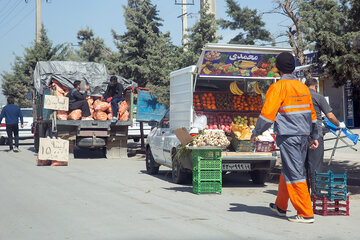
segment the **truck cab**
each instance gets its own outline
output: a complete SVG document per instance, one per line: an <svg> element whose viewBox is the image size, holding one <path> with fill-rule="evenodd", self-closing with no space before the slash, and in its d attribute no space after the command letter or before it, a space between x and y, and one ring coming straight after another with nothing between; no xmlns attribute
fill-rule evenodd
<svg viewBox="0 0 360 240"><path fill-rule="evenodd" d="M259 117L261 106L253 106L243 109L222 108L223 104L216 105L217 109L197 108L202 104L195 103L194 96L210 92L216 95L225 95L231 98L236 95L229 86L235 81L241 92L250 92L255 91L258 96L262 95L263 100L268 87L278 79L275 68L270 69L268 62L274 60L277 54L284 51L292 52L290 48L279 48L221 44L207 44L204 48L197 65L175 71L170 74L170 108L159 122L152 122L148 124L154 127L147 138L146 151L146 169L149 174L157 174L161 165L172 169L172 178L175 183L183 183L192 171L192 161L191 152L185 156L176 155L181 143L174 134L174 130L185 127L190 133L194 128L194 120L196 115L213 115L218 117L222 115L236 116L233 114L242 114ZM258 152L253 151L240 152L230 147L222 152L222 172L247 172L255 184L264 184L268 174L275 165L277 158L275 151ZM264 93L259 92L258 85L262 86ZM257 83L256 88L253 83Z"/></svg>

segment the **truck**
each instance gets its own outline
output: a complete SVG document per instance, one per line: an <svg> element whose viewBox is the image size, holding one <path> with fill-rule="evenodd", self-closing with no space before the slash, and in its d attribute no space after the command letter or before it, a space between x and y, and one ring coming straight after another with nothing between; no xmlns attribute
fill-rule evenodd
<svg viewBox="0 0 360 240"><path fill-rule="evenodd" d="M95 120L62 120L58 116L58 112L44 108L45 95L59 95L59 91L65 89L69 90L73 88L73 81L79 80L86 85L90 86L90 91L89 95L92 97L101 97L106 89L110 78L104 64L89 62L55 61L50 61L46 62L38 62L34 70L33 79L34 92L29 95L33 101L34 123L33 121L34 146L36 153L39 149L39 139L46 137L57 137L69 140L69 150L70 158L74 158L74 147L93 149L103 149L106 158L113 159L127 157L127 149L128 129L133 123L133 91L137 87L136 83L118 76L118 81L125 87L124 96L128 106L129 117L127 121Z"/></svg>
<svg viewBox="0 0 360 240"><path fill-rule="evenodd" d="M260 114L262 103L250 104L247 99L255 97L264 101L264 97L268 87L280 77L278 72L274 65L276 57L281 52L291 52L291 48L281 48L239 45L223 44L207 44L204 48L197 64L170 73L170 108L159 122L149 122L153 128L147 139L146 150L146 169L149 174L157 174L161 165L172 169L172 178L175 183L183 183L192 171L192 161L191 154L180 157L176 154L179 150L180 142L174 133L175 129L185 128L190 132L195 128L194 122L197 115L207 115L207 129L221 128L229 134L229 126L224 126L210 121L227 116L233 121L237 121L243 115L255 120ZM272 168L274 168L277 159L276 152L271 149L265 152L247 151L237 151L235 146L222 151L222 172L248 172L254 184L263 184ZM234 90L234 81L237 89Z"/></svg>

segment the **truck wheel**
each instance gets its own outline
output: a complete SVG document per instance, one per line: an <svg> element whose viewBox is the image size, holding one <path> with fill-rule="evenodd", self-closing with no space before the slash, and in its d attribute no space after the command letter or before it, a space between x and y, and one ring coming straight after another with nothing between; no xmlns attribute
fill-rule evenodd
<svg viewBox="0 0 360 240"><path fill-rule="evenodd" d="M134 138L133 141L137 143L138 142L141 140L138 138Z"/></svg>
<svg viewBox="0 0 360 240"><path fill-rule="evenodd" d="M34 147L35 153L38 153L39 151L39 135L35 135L34 138Z"/></svg>
<svg viewBox="0 0 360 240"><path fill-rule="evenodd" d="M265 171L255 170L250 172L250 176L254 184L260 185L264 185L265 182L267 178L268 174L269 173Z"/></svg>
<svg viewBox="0 0 360 240"><path fill-rule="evenodd" d="M174 183L179 184L185 183L185 182L187 178L187 174L182 168L178 159L174 157L176 153L173 153L172 164L172 179Z"/></svg>
<svg viewBox="0 0 360 240"><path fill-rule="evenodd" d="M159 170L159 166L155 161L151 152L150 148L147 148L146 153L146 167L147 173L151 175L155 175L158 174Z"/></svg>
<svg viewBox="0 0 360 240"><path fill-rule="evenodd" d="M0 145L5 145L6 141L7 140L3 137L0 137Z"/></svg>

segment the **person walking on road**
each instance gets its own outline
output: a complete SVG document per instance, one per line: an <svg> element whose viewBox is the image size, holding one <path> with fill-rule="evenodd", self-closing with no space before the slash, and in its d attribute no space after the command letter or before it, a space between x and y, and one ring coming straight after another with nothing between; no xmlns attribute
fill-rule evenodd
<svg viewBox="0 0 360 240"><path fill-rule="evenodd" d="M88 85L85 89L85 93L81 93L80 91L81 87L81 81L77 80L73 82L74 88L66 95L69 99L69 112L70 112L76 109L80 109L82 112L82 120L93 120L93 118L89 117L92 115L91 114L88 102L86 100L87 92L90 88Z"/></svg>
<svg viewBox="0 0 360 240"><path fill-rule="evenodd" d="M123 93L124 89L122 84L118 83L118 80L116 76L111 76L110 81L104 94L103 97L108 103L111 103L111 106L113 114L113 120L117 120L117 116L116 118L118 112L119 104L122 101L124 101Z"/></svg>
<svg viewBox="0 0 360 240"><path fill-rule="evenodd" d="M322 111L330 122L340 128L346 128L345 122L339 122L335 116L332 112L332 109L327 102L324 96L320 95L318 92L318 82L315 78L311 78L305 81L305 85L309 88L312 98L313 104L317 117L317 125L319 136L318 140L319 144L318 148L314 149L308 149L307 155L305 163L306 168L307 182L309 189L313 194L315 191L315 171L320 172L322 171L322 167L324 155L324 141L322 127Z"/></svg>
<svg viewBox="0 0 360 240"><path fill-rule="evenodd" d="M303 223L314 223L314 215L311 200L306 181L304 164L308 147L315 150L318 145L318 130L316 126L316 114L313 106L310 92L306 85L297 79L292 73L295 68L295 63L293 55L284 51L278 55L276 59L276 66L281 74L281 79L269 87L261 113L251 137L251 141L255 143L257 135L260 135L274 124L276 136L276 142L280 150L282 162L282 168L276 201L275 203L270 203L270 209L279 215L285 218L289 199L297 212L297 215L288 218L289 221Z"/></svg>
<svg viewBox="0 0 360 240"><path fill-rule="evenodd" d="M6 125L6 129L10 151L19 152L19 118L21 123L21 128L23 128L24 127L23 122L23 118L22 113L20 107L14 104L14 98L10 96L6 99L8 104L2 109L0 117L0 124L2 121L4 117L5 119ZM13 136L14 134L15 144L15 149L13 146Z"/></svg>

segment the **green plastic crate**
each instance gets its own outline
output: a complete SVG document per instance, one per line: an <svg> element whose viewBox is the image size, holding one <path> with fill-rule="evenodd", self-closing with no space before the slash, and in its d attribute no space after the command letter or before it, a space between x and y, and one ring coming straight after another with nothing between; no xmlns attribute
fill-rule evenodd
<svg viewBox="0 0 360 240"><path fill-rule="evenodd" d="M221 194L222 192L222 182L217 181L214 181L210 182L193 182L193 193L197 194L208 193L217 193Z"/></svg>
<svg viewBox="0 0 360 240"><path fill-rule="evenodd" d="M203 160L201 159L213 160L217 159L218 160L220 159L221 161L221 154L222 150L220 149L192 149L192 156L193 160Z"/></svg>
<svg viewBox="0 0 360 240"><path fill-rule="evenodd" d="M239 139L235 136L233 132L231 134L232 141L231 139L231 144L235 151L238 152L253 152L255 148L255 143L253 143L249 140L243 140Z"/></svg>
<svg viewBox="0 0 360 240"><path fill-rule="evenodd" d="M222 163L221 159L210 160L206 159L193 159L193 171L211 170L222 170Z"/></svg>
<svg viewBox="0 0 360 240"><path fill-rule="evenodd" d="M222 171L220 170L205 170L203 171L193 171L193 182L206 181L222 181Z"/></svg>

